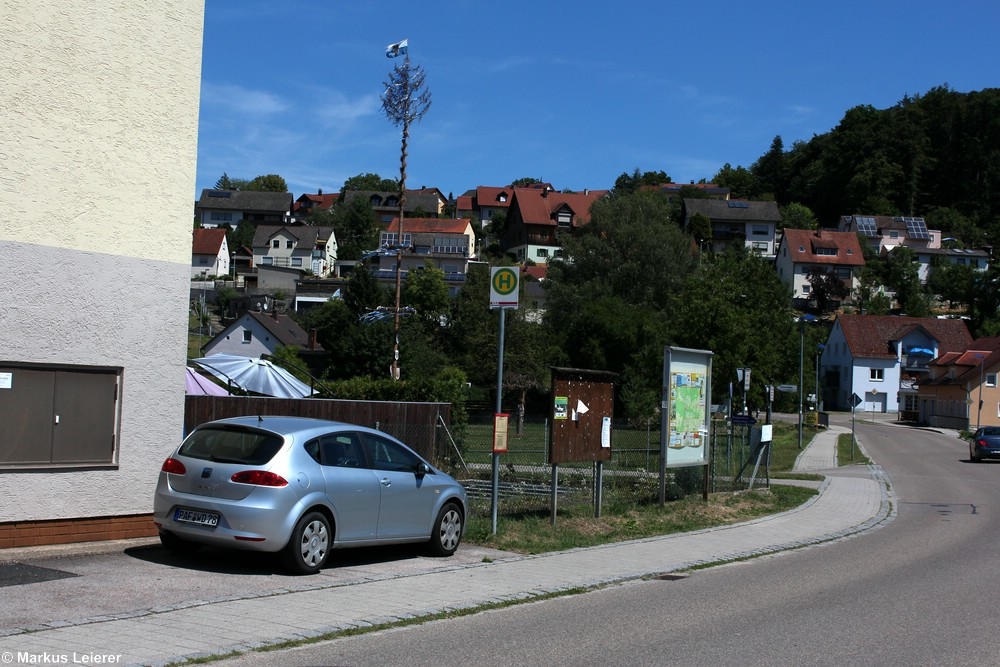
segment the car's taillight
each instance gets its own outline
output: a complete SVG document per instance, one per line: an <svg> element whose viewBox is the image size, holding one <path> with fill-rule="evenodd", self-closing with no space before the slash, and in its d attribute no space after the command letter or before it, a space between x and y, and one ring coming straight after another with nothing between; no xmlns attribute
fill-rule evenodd
<svg viewBox="0 0 1000 667"><path fill-rule="evenodd" d="M976 443L978 447L988 448L989 446L988 442L984 439L978 439Z"/></svg>
<svg viewBox="0 0 1000 667"><path fill-rule="evenodd" d="M169 474L186 474L186 469L182 462L173 458L167 458L164 462L160 470Z"/></svg>
<svg viewBox="0 0 1000 667"><path fill-rule="evenodd" d="M273 487L282 487L287 486L288 482L281 476L271 472L256 470L249 470L236 473L230 478L232 482L237 483Z"/></svg>

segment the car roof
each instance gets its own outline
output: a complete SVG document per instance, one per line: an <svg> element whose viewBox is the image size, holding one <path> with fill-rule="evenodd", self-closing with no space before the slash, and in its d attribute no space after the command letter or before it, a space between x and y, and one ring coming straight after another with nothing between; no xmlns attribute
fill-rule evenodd
<svg viewBox="0 0 1000 667"><path fill-rule="evenodd" d="M273 415L255 415L226 418L203 423L197 427L202 428L217 425L233 425L270 431L281 435L326 432L347 429L375 432L373 430L363 426L341 422L308 417L304 417Z"/></svg>

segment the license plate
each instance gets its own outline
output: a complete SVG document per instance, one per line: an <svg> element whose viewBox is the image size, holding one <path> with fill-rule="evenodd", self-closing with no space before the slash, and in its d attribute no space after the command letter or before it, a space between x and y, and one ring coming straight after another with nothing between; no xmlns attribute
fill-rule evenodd
<svg viewBox="0 0 1000 667"><path fill-rule="evenodd" d="M175 510L174 519L176 522L190 523L214 527L218 525L219 519L219 515L215 513L205 512L179 508Z"/></svg>

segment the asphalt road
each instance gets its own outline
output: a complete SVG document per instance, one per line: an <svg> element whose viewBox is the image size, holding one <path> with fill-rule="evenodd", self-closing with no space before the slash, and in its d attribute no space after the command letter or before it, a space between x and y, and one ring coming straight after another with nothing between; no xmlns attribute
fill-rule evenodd
<svg viewBox="0 0 1000 667"><path fill-rule="evenodd" d="M281 651L254 654L216 663L220 667L334 665L677 665L1000 665L1000 640L992 627L1000 595L1000 579L996 578L1000 509L1000 463L971 464L964 441L929 431L858 423L858 433L869 454L887 470L899 502L897 519L884 527L852 538L746 562L693 572L683 579L641 581L580 595Z"/></svg>

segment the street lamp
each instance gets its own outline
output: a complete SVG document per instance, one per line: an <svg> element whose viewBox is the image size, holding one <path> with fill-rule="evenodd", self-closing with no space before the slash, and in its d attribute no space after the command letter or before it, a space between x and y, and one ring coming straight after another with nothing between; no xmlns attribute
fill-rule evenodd
<svg viewBox="0 0 1000 667"><path fill-rule="evenodd" d="M798 410L798 449L802 450L803 434L803 396L804 370L804 334L806 322L814 322L817 318L809 313L799 318L800 330L800 356L798 394L799 401Z"/></svg>

